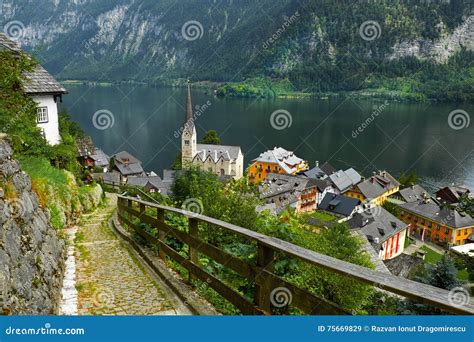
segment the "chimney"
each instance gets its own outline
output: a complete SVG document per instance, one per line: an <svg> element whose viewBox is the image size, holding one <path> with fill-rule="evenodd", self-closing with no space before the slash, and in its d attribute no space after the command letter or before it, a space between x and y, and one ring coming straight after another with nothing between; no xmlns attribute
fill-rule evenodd
<svg viewBox="0 0 474 342"><path fill-rule="evenodd" d="M124 159L124 163L125 167L128 167L129 165L129 159L127 158L128 159Z"/></svg>
<svg viewBox="0 0 474 342"><path fill-rule="evenodd" d="M315 166L318 167L319 167L319 162L317 159L315 162Z"/></svg>

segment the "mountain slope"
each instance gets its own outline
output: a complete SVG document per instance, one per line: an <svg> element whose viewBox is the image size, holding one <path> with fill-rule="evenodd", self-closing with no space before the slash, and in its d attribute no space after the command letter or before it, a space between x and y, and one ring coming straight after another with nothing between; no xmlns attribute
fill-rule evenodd
<svg viewBox="0 0 474 342"><path fill-rule="evenodd" d="M24 27L20 40L26 48L34 50L49 69L63 79L155 81L159 80L189 77L194 80L239 81L252 77L288 78L295 90L324 91L363 89L375 85L386 85L386 81L450 62L455 55L461 53L468 69L472 66L474 19L470 2L466 0L423 3L400 1L362 1L355 4L346 1L328 0L281 0L277 1L223 0L182 1L122 0L18 0L13 4L3 4L3 27L16 20ZM458 69L467 67L456 65Z"/></svg>

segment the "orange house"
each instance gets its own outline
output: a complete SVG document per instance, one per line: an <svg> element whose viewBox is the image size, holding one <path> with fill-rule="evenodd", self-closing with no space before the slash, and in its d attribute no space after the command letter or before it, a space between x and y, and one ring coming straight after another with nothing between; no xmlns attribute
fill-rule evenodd
<svg viewBox="0 0 474 342"><path fill-rule="evenodd" d="M257 184L264 181L269 173L289 174L294 175L308 169L308 165L306 161L298 157L292 152L276 146L273 150L269 150L259 155L259 157L253 160L248 170L248 183L252 183Z"/></svg>
<svg viewBox="0 0 474 342"><path fill-rule="evenodd" d="M410 229L410 234L421 239L449 246L465 244L467 240L474 231L474 219L468 214L446 206L442 206L440 202L433 198L427 197L419 201L401 204L400 219L407 223L411 224Z"/></svg>

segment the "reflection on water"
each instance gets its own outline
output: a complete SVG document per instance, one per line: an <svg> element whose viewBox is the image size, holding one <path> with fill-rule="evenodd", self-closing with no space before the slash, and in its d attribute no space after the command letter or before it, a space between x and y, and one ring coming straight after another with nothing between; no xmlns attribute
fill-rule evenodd
<svg viewBox="0 0 474 342"><path fill-rule="evenodd" d="M315 99L280 99L264 100L216 98L210 94L194 91L192 100L196 110L198 136L202 137L206 130L214 129L221 133L222 144L241 145L247 164L262 151L278 146L294 151L312 165L317 161L330 160L336 167L343 168L351 166L367 176L377 169L387 169L395 175L415 170L425 186L432 188L440 184L456 183L466 185L474 190L474 123L462 130L453 130L448 124L448 114L456 109L462 109L474 117L474 105L424 103L420 104L403 104L389 101L338 99L321 100ZM123 85L107 87L93 87L82 85L67 86L70 93L65 96L63 106L93 139L96 144L110 154L124 149L137 156L143 163L147 171L153 170L158 173L171 166L180 147L179 132L184 119L184 89L178 89ZM103 109L110 111L114 117L113 127L103 130L95 129L92 120L94 113ZM282 108L291 114L291 126L284 129L275 129L270 120L272 113Z"/></svg>

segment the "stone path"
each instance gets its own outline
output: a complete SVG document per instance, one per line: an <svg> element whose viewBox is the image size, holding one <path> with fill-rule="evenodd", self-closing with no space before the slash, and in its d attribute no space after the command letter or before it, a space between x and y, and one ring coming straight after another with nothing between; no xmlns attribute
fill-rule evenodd
<svg viewBox="0 0 474 342"><path fill-rule="evenodd" d="M176 301L168 290L164 289L153 276L129 249L111 230L109 226L109 220L115 210L116 196L108 194L108 203L106 207L97 209L94 213L86 215L78 228L75 239L76 269L76 287L78 291L78 315L153 315L188 314L177 308Z"/></svg>

